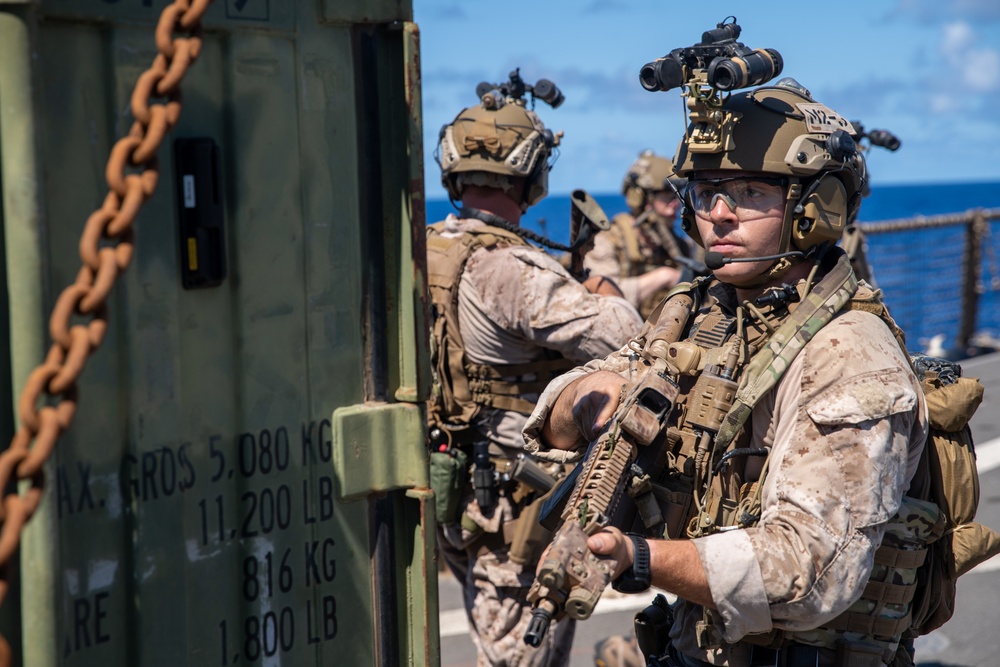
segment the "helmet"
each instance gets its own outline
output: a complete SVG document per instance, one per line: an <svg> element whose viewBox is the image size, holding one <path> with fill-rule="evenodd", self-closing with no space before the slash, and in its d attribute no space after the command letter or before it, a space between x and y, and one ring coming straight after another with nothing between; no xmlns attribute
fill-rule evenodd
<svg viewBox="0 0 1000 667"><path fill-rule="evenodd" d="M674 166L671 160L657 155L651 150L647 149L639 154L635 162L631 165L624 178L621 190L631 211L636 215L642 212L650 200L650 195L667 190L671 190L669 183L673 183L674 187L680 190L686 185L686 180L677 176L674 171Z"/></svg>
<svg viewBox="0 0 1000 667"><path fill-rule="evenodd" d="M489 109L485 103L464 109L451 123L443 126L440 133L440 142L436 156L442 171L442 184L453 199L460 200L465 186L470 183L502 189L517 200L514 178L523 178L526 182L519 202L523 211L546 196L552 150L559 142L559 137L546 129L535 112L512 100Z"/></svg>
<svg viewBox="0 0 1000 667"><path fill-rule="evenodd" d="M773 86L764 86L728 97L720 108L699 114L691 113L691 123L679 146L675 162L677 173L690 178L693 173L708 170L735 170L779 174L788 178L789 187L779 252L787 252L791 246L800 251L807 251L821 244L839 240L847 223L857 214L866 178L865 160L852 137L855 132L850 122L831 109L813 100L808 91L793 79L783 79ZM703 244L694 221L693 209L686 198L681 212L682 226L699 245Z"/></svg>

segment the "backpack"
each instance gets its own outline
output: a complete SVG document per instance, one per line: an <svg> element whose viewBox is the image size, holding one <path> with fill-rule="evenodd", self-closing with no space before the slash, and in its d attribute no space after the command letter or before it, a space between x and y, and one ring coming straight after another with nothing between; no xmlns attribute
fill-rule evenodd
<svg viewBox="0 0 1000 667"><path fill-rule="evenodd" d="M984 388L978 379L961 377L961 367L954 362L913 354L913 361L927 401L930 430L923 454L908 495L933 502L941 510L945 523L943 535L928 544L927 558L918 570L917 588L912 607L911 631L915 635L926 634L938 628L950 619L955 609L956 583L958 577L1000 552L1000 534L974 520L979 501L980 489L973 438L968 423L982 401Z"/></svg>

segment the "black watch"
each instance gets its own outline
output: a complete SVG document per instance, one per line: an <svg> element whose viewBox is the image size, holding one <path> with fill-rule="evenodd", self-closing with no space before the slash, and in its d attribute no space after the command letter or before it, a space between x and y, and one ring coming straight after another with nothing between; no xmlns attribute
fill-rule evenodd
<svg viewBox="0 0 1000 667"><path fill-rule="evenodd" d="M617 591L624 593L638 593L648 590L651 584L650 559L650 552L648 542L643 536L630 533L626 535L633 543L633 565L612 582L612 587Z"/></svg>

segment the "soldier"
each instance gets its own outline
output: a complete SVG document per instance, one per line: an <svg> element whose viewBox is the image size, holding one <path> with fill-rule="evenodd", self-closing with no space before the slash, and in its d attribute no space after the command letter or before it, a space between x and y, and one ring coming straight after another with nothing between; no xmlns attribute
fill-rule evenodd
<svg viewBox="0 0 1000 667"><path fill-rule="evenodd" d="M428 408L432 445L432 477L439 503L447 505L440 515L439 546L448 566L465 588L465 604L479 665L532 666L567 664L574 631L573 621L559 623L549 640L534 650L522 640L532 612L525 598L545 536L535 520L541 494L552 484L561 466L542 469L524 457L521 429L546 381L571 367L618 349L641 322L635 310L622 297L591 293L551 257L527 242L551 243L518 225L523 212L545 196L552 149L559 141L517 94L488 92L482 104L462 110L442 131L439 149L442 182L452 199L463 203L459 213L428 227L428 278L434 310L433 359L439 393ZM596 275L588 285L597 293L611 285Z"/></svg>
<svg viewBox="0 0 1000 667"><path fill-rule="evenodd" d="M696 275L693 269L702 272L699 259L700 249L675 233L674 226L680 204L674 190L683 188L685 181L675 175L671 161L646 149L629 169L623 181L622 191L631 212L616 215L612 221L612 229L597 234L593 249L585 256L584 267L594 274L599 274L613 279L629 301L638 308L644 318L649 315L668 290L679 282L689 280Z"/></svg>
<svg viewBox="0 0 1000 667"><path fill-rule="evenodd" d="M681 215L686 230L703 249L714 276L677 289L626 348L551 382L525 427L527 450L558 461L595 439L634 383L647 381L676 406L662 425L666 433L641 452L631 473L633 481L647 475L655 503L634 502L640 516L625 527L632 535L610 526L591 536L586 544L594 553L617 558L615 587L633 593L653 585L677 595L670 620L666 609L658 646L648 647L664 665L874 665L891 662L909 620L907 591L912 592L918 553L935 521L924 522L923 508L905 496L927 434L926 405L895 326L874 292L858 285L845 254L834 245L860 202L866 167L842 116L814 100L792 79L719 99L716 128L689 128L676 156L677 172L689 179Z"/></svg>

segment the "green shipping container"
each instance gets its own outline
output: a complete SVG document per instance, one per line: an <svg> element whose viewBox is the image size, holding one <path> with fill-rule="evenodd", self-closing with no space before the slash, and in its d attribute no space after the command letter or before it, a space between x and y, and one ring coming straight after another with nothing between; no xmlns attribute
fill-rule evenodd
<svg viewBox="0 0 1000 667"><path fill-rule="evenodd" d="M438 665L439 659L432 497L427 487L424 410L428 386L418 33L409 0L216 0L205 13L202 51L183 79L181 120L158 148L159 182L137 217L135 257L108 297L108 332L78 380L77 417L47 462L44 502L25 529L0 617L16 663L27 666ZM0 187L4 245L0 337L4 392L0 421L6 443L17 426L16 395L50 346L48 317L62 289L76 280L83 223L106 197L105 165L112 146L134 123L129 101L136 80L158 54L153 32L166 0L0 0Z"/></svg>

